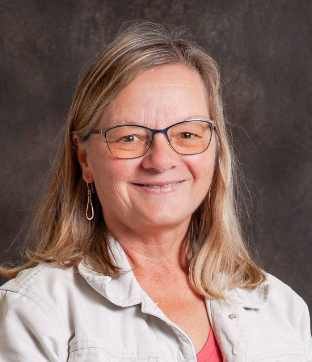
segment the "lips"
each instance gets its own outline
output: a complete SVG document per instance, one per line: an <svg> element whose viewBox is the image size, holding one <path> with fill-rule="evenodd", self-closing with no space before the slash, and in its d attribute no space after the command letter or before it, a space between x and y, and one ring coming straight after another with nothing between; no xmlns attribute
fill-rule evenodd
<svg viewBox="0 0 312 362"><path fill-rule="evenodd" d="M158 183L160 182L150 183L134 183L136 186L152 188L153 189L163 189L173 187L183 182L184 181L177 181L171 182L171 181L169 182L164 182Z"/></svg>
<svg viewBox="0 0 312 362"><path fill-rule="evenodd" d="M141 186L152 188L155 189L168 188L178 184L182 182L173 182L175 183L170 183L162 185L152 184L145 184Z"/></svg>

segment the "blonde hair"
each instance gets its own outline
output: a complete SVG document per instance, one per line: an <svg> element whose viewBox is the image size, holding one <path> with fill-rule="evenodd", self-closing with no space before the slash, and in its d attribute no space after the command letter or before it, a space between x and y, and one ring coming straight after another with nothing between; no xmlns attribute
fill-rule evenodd
<svg viewBox="0 0 312 362"><path fill-rule="evenodd" d="M185 252L190 269L190 279L195 289L206 298L224 298L226 290L238 287L253 289L265 280L265 275L251 258L244 244L235 206L233 182L233 169L234 161L227 134L220 93L219 72L215 61L195 43L190 40L178 30L170 30L160 25L151 23L141 23L132 26L120 35L103 51L96 56L83 75L76 89L67 119L63 151L49 190L35 220L32 230L32 239L39 241L34 251L27 253L29 260L26 264L12 270L1 268L0 273L10 278L15 277L20 270L32 267L42 262L51 263L63 268L75 266L85 257L93 269L106 275L118 276L120 272L111 257L108 240L109 232L106 227L100 202L95 193L93 197L95 217L90 223L85 216L87 190L72 142L72 135L76 134L82 144L87 142L88 137L108 103L139 74L155 66L178 63L186 65L198 71L202 77L207 88L212 119L216 120L216 130L218 138L218 159L211 187L210 198L206 196L198 210L193 214L186 237Z"/></svg>

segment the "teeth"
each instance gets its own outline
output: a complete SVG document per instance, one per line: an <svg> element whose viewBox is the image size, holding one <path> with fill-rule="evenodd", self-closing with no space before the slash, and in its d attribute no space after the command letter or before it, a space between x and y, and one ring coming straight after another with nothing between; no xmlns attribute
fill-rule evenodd
<svg viewBox="0 0 312 362"><path fill-rule="evenodd" d="M178 182L174 183L173 183L162 185L144 185L144 186L156 189L165 188L167 188L174 185L178 184Z"/></svg>

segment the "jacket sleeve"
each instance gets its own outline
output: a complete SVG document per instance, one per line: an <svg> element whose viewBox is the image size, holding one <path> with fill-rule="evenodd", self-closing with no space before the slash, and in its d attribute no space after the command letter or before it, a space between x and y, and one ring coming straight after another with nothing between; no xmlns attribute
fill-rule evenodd
<svg viewBox="0 0 312 362"><path fill-rule="evenodd" d="M0 362L60 362L65 360L62 357L62 346L64 346L64 340L60 328L58 328L56 320L51 313L35 295L34 299L16 292L0 290Z"/></svg>
<svg viewBox="0 0 312 362"><path fill-rule="evenodd" d="M307 304L304 302L303 306L299 314L299 323L301 334L302 339L306 349L306 355L308 359L307 360L308 362L312 362L312 344L311 329L311 325L310 316Z"/></svg>

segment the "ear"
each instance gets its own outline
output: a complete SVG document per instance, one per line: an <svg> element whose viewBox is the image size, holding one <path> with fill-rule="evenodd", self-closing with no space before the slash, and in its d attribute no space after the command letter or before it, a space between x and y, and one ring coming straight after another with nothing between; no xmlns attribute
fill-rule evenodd
<svg viewBox="0 0 312 362"><path fill-rule="evenodd" d="M89 164L88 162L87 151L85 146L81 144L77 135L77 134L72 135L72 140L73 144L77 157L79 163L82 171L82 176L85 182L90 183L94 182L93 174Z"/></svg>

